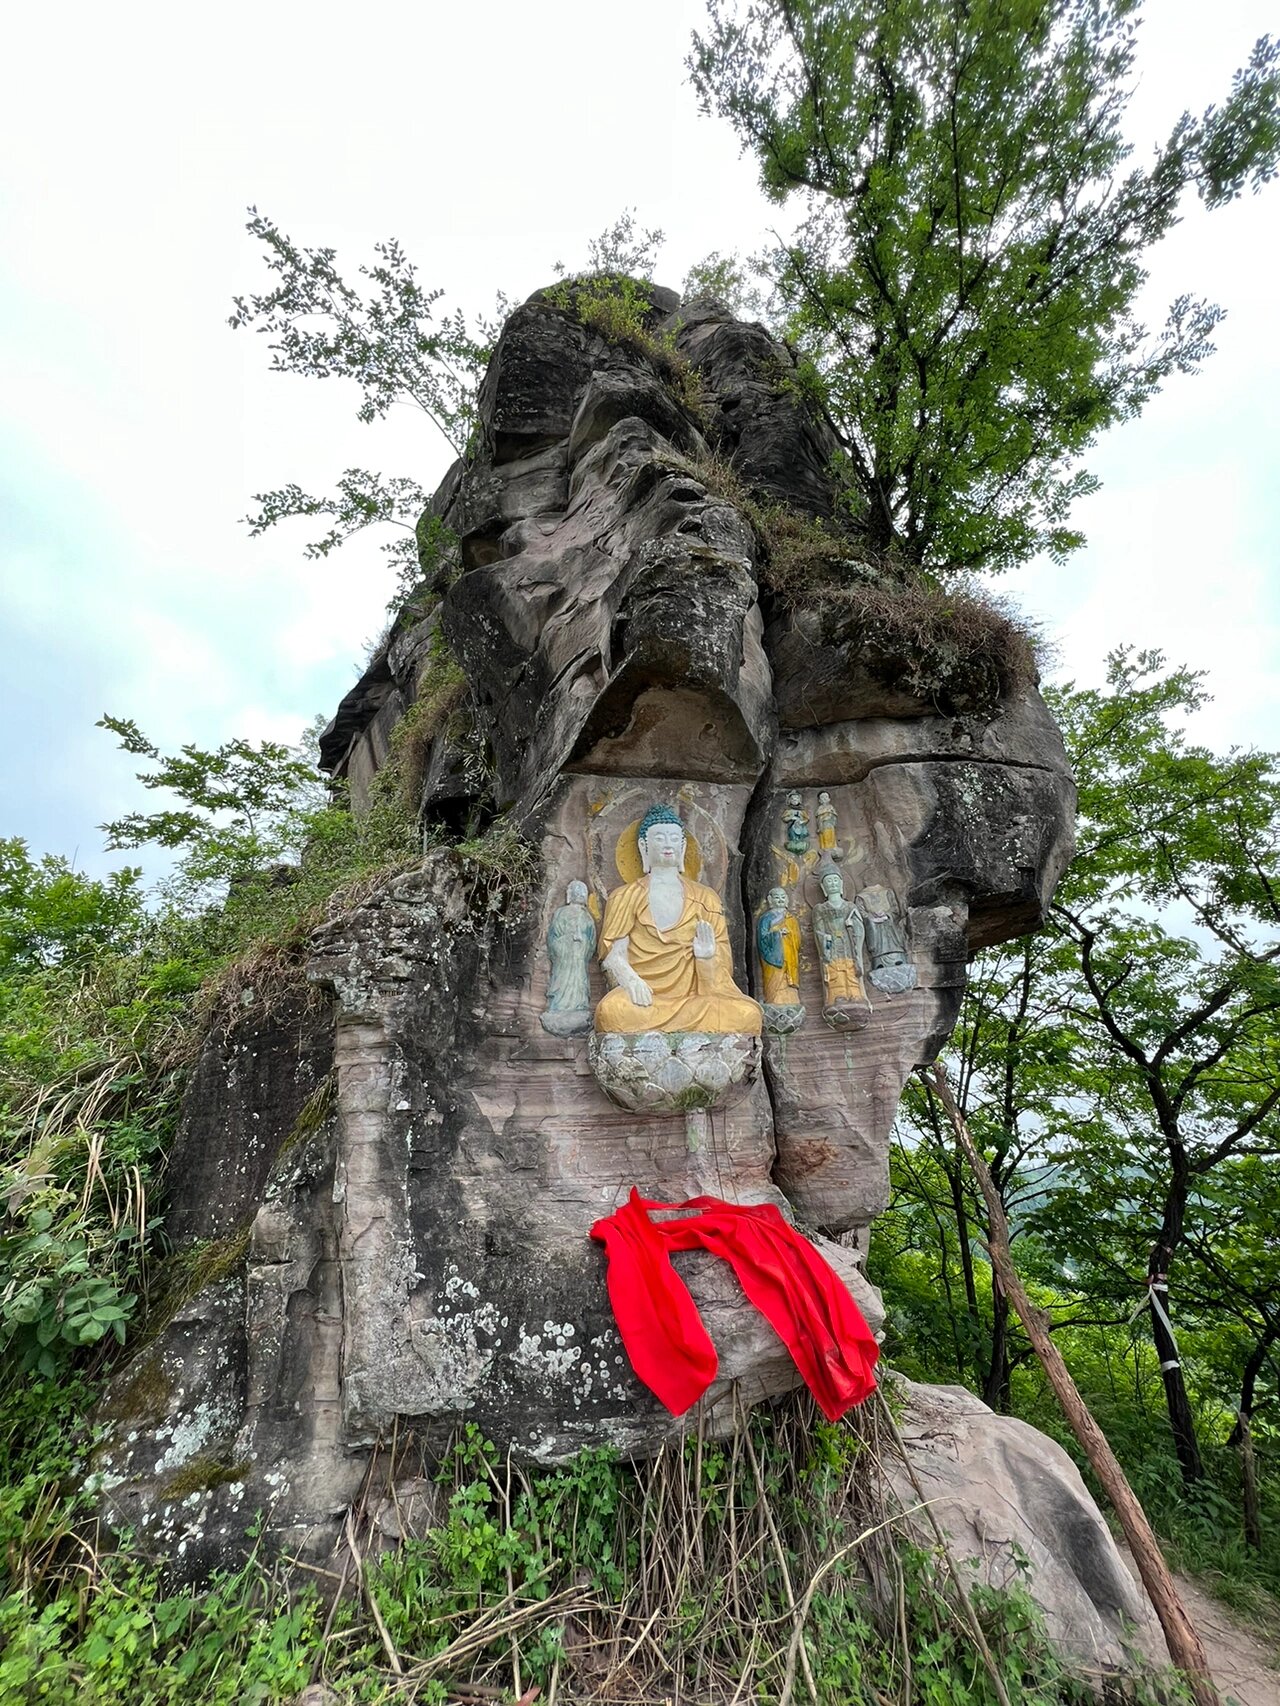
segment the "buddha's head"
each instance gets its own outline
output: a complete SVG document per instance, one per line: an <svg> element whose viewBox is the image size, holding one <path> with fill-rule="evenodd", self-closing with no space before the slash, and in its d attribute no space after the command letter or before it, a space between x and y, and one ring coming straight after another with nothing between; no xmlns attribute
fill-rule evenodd
<svg viewBox="0 0 1280 1706"><path fill-rule="evenodd" d="M670 807L655 804L644 816L638 829L638 843L643 871L672 870L678 872L683 868L686 845L684 829L676 812Z"/></svg>
<svg viewBox="0 0 1280 1706"><path fill-rule="evenodd" d="M823 790L818 793L817 799L820 806L829 806L831 802L830 795L828 791Z"/></svg>
<svg viewBox="0 0 1280 1706"><path fill-rule="evenodd" d="M843 880L839 872L830 869L822 875L821 886L824 897L828 902L835 903L844 901Z"/></svg>
<svg viewBox="0 0 1280 1706"><path fill-rule="evenodd" d="M568 883L566 894L566 900L569 905L583 906L587 903L588 895L587 885L579 879Z"/></svg>
<svg viewBox="0 0 1280 1706"><path fill-rule="evenodd" d="M768 908L773 911L785 911L787 904L787 893L782 887L774 887L767 892L766 903Z"/></svg>

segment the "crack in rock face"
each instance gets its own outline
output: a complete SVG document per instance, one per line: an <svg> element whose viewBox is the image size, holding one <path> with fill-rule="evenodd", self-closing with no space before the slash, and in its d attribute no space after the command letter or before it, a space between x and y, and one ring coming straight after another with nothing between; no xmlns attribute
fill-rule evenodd
<svg viewBox="0 0 1280 1706"><path fill-rule="evenodd" d="M632 1375L609 1308L602 1250L589 1233L630 1191L675 1204L697 1194L778 1206L814 1240L875 1326L883 1307L859 1269L870 1225L887 1200L889 1134L906 1077L934 1057L955 1023L970 953L1035 926L1071 853L1074 791L1058 733L1033 687L997 692L980 704L924 699L885 649L859 650L858 626L783 607L770 592L762 538L741 498L831 518L833 434L786 382L790 353L713 302L683 303L655 286L647 325L665 362L606 338L540 293L510 315L482 388L476 453L449 472L429 510L458 541L432 583L443 598L425 621L403 614L324 735L323 757L363 807L398 720L429 686L443 637L467 680L463 709L443 721L423 753L421 810L438 837L502 806L542 855L533 889L505 901L442 845L332 918L310 943L311 1002L249 1008L202 1049L174 1147L168 1225L196 1277L188 1296L111 1383L96 1482L107 1514L192 1576L237 1557L248 1512L264 1511L264 1546L310 1559L326 1555L378 1441L412 1433L429 1454L464 1420L531 1461L558 1462L591 1445L647 1454L684 1430ZM720 1356L707 1425L731 1427L735 1390L760 1400L796 1387L796 1366L723 1263L692 1251L676 1260ZM593 1030L597 1007L628 1014L627 980L682 991L654 1011L754 1014L749 1027ZM683 864L647 874L639 827L660 806ZM633 896L631 959L618 959L609 897ZM700 401L670 379L681 362L696 376ZM1015 1502L1031 1473L1009 1468Z"/></svg>

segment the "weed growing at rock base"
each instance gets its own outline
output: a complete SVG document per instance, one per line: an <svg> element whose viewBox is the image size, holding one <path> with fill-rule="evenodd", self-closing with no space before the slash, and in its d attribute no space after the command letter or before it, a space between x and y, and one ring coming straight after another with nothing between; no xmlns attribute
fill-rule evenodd
<svg viewBox="0 0 1280 1706"><path fill-rule="evenodd" d="M588 1452L561 1468L529 1469L506 1458L469 1427L430 1465L408 1439L377 1455L348 1533L355 1543L329 1562L326 1595L251 1560L202 1589L167 1590L155 1570L119 1555L100 1557L73 1542L74 1504L60 1530L34 1508L0 1507L0 1531L12 1560L43 1520L41 1567L11 1576L0 1606L0 1706L40 1700L51 1706L179 1706L292 1700L308 1681L323 1680L343 1705L518 1698L534 1687L565 1702L813 1702L817 1706L882 1706L886 1702L995 1706L999 1687L1024 1706L1063 1706L1096 1698L1091 1684L1052 1653L1028 1595L973 1586L961 1596L947 1558L914 1538L908 1519L885 1503L878 1467L891 1439L870 1407L854 1425L821 1423L806 1398L743 1416L724 1440L699 1432L647 1463L625 1464L606 1452ZM1122 1693L1132 1703L1179 1700L1176 1686L1134 1675ZM429 1524L411 1522L394 1488L424 1488L430 1473ZM388 1551L384 1535L404 1523L413 1533Z"/></svg>

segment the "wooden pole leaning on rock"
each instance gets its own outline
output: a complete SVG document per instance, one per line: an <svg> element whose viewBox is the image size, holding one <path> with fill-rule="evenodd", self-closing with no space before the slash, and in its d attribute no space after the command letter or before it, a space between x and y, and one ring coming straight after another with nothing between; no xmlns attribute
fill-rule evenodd
<svg viewBox="0 0 1280 1706"><path fill-rule="evenodd" d="M1210 1673L1203 1644L1182 1603L1151 1526L1103 1432L1083 1400L1051 1336L1042 1312L1031 1303L1012 1260L1007 1222L998 1193L953 1096L942 1064L936 1062L930 1073L921 1067L921 1076L938 1095L959 1144L979 1184L987 1206L990 1234L987 1246L994 1269L1029 1338L1063 1412L1115 1510L1144 1585L1161 1624L1171 1661L1183 1674L1198 1706L1221 1706L1221 1700Z"/></svg>

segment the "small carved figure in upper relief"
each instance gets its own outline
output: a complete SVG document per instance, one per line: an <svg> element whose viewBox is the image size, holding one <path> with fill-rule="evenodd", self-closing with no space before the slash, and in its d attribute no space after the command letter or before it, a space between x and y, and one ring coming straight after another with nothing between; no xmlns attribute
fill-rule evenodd
<svg viewBox="0 0 1280 1706"><path fill-rule="evenodd" d="M766 898L766 906L757 923L756 939L761 967L766 1029L776 1034L788 1034L803 1024L804 1010L800 1000L799 977L800 929L798 921L790 911L786 890L779 886L770 890Z"/></svg>
<svg viewBox="0 0 1280 1706"><path fill-rule="evenodd" d="M687 839L678 815L669 807L653 806L639 824L638 839L643 875L608 894L600 941L601 962L615 986L595 1008L595 1031L603 1033L680 1032L761 1034L762 1020L760 1005L739 990L733 980L731 951L722 902L714 890L683 875Z"/></svg>
<svg viewBox="0 0 1280 1706"><path fill-rule="evenodd" d="M813 909L812 920L815 941L822 969L825 997L823 1016L826 1023L837 1029L857 1029L867 1024L871 1011L863 983L865 930L862 916L857 907L844 896L842 878L838 870L828 869L822 874L821 884L824 900Z"/></svg>
<svg viewBox="0 0 1280 1706"><path fill-rule="evenodd" d="M588 907L588 889L584 882L576 880L567 884L566 904L555 910L546 937L551 968L546 1005L540 1021L547 1033L558 1036L570 1036L584 1033L591 1028L591 1005L588 969L596 944L596 927Z"/></svg>
<svg viewBox="0 0 1280 1706"><path fill-rule="evenodd" d="M867 953L871 964L870 979L873 985L887 993L903 993L917 986L917 972L910 960L906 933L900 921L900 909L896 895L886 885L869 885L857 894L857 905L864 921Z"/></svg>
<svg viewBox="0 0 1280 1706"><path fill-rule="evenodd" d="M829 791L819 791L816 812L819 850L837 860L841 857L841 850L838 844L838 826L837 813L829 795Z"/></svg>
<svg viewBox="0 0 1280 1706"><path fill-rule="evenodd" d="M791 791L787 797L787 806L782 815L786 838L785 844L787 853L803 856L809 852L810 840L809 817L803 807L800 792Z"/></svg>

